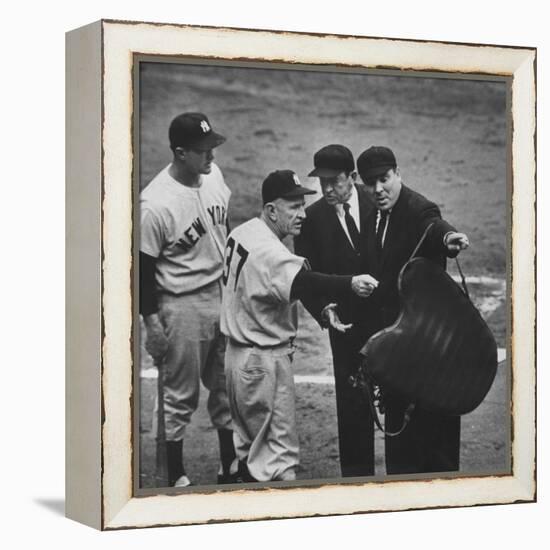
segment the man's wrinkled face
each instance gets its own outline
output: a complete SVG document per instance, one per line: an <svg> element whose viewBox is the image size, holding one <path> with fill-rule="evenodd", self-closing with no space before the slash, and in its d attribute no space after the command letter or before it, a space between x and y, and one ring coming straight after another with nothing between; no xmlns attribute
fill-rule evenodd
<svg viewBox="0 0 550 550"><path fill-rule="evenodd" d="M348 201L351 196L353 184L354 184L355 172L348 174L342 172L337 175L329 177L319 177L321 187L323 195L328 204L334 205L340 203L344 203Z"/></svg>
<svg viewBox="0 0 550 550"><path fill-rule="evenodd" d="M305 198L302 196L297 198L287 199L280 198L273 201L274 211L274 221L282 236L290 235L297 236L301 233L302 224L306 217L305 208Z"/></svg>
<svg viewBox="0 0 550 550"><path fill-rule="evenodd" d="M397 201L401 190L402 184L399 168L390 169L385 173L374 178L363 179L366 189L372 198L377 208L383 211L391 210Z"/></svg>

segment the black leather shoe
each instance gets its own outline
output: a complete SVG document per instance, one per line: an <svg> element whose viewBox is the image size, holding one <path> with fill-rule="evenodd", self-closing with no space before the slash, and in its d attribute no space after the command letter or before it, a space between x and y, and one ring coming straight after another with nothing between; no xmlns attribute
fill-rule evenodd
<svg viewBox="0 0 550 550"><path fill-rule="evenodd" d="M239 477L239 461L235 458L231 464L228 472L224 472L221 466L218 473L217 478L217 484L230 484L239 483L238 479Z"/></svg>
<svg viewBox="0 0 550 550"><path fill-rule="evenodd" d="M257 482L257 480L251 475L245 462L243 461L239 461L239 465L237 473L237 479L236 483L244 483Z"/></svg>

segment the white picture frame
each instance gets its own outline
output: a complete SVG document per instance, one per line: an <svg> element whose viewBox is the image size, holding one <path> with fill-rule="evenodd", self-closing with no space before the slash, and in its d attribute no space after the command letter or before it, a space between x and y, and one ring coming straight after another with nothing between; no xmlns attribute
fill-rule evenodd
<svg viewBox="0 0 550 550"><path fill-rule="evenodd" d="M124 22L103 20L67 34L67 471L66 510L69 517L103 530L271 518L282 518L533 501L536 495L535 408L535 272L536 236L535 223L536 49L431 42ZM512 470L510 475L431 480L429 484L419 480L309 486L295 488L204 492L169 495L134 496L133 447L133 324L132 239L133 171L132 134L133 98L132 75L134 54L195 58L278 62L344 67L507 76L511 79L511 115L513 123L510 151L512 182L511 204L512 228L510 257L512 401L513 407Z"/></svg>

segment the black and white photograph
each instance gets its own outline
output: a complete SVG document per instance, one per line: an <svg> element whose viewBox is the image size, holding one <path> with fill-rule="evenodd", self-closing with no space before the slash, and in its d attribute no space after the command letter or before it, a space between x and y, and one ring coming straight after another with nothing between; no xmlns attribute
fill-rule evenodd
<svg viewBox="0 0 550 550"><path fill-rule="evenodd" d="M3 548L162 549L308 548L334 550L344 546L452 550L544 548L550 511L549 440L549 228L548 142L549 38L543 3L530 0L512 4L492 1L297 2L121 0L55 4L26 0L5 5L2 111L4 276L2 492L4 496Z"/></svg>
<svg viewBox="0 0 550 550"><path fill-rule="evenodd" d="M101 530L317 517L532 502L536 500L536 187L536 52L534 48L171 24L102 20L68 33L67 277L66 507L68 517Z"/></svg>
<svg viewBox="0 0 550 550"><path fill-rule="evenodd" d="M134 486L137 495L264 487L506 475L512 471L512 415L510 354L511 162L510 78L497 76L286 65L281 63L213 62L139 55L134 58L134 256L133 275L139 283L134 353Z"/></svg>

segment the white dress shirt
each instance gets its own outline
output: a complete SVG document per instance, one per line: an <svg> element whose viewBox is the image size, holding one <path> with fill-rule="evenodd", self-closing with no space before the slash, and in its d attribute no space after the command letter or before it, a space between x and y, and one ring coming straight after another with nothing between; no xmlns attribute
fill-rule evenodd
<svg viewBox="0 0 550 550"><path fill-rule="evenodd" d="M352 189L352 193L348 201L350 208L349 212L353 219L360 234L360 221L359 202L357 190L353 184ZM338 219L350 242L353 247L353 243L348 231L347 225L345 221L345 213L344 208L342 203L337 203L335 206Z"/></svg>
<svg viewBox="0 0 550 550"><path fill-rule="evenodd" d="M382 246L383 248L384 244L387 232L389 226L391 213L391 208L387 213L386 223L382 237ZM381 211L377 210L376 226L375 231L375 236L378 232L378 228L381 220Z"/></svg>

